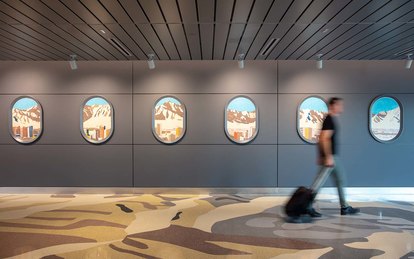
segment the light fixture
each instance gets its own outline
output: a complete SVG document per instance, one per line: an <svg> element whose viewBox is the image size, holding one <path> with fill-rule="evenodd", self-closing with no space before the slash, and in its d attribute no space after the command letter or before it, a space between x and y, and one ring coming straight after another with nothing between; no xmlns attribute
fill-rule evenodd
<svg viewBox="0 0 414 259"><path fill-rule="evenodd" d="M317 60L317 67L318 69L322 69L323 67L323 62L322 58L323 54L318 54L317 56L316 54Z"/></svg>
<svg viewBox="0 0 414 259"><path fill-rule="evenodd" d="M245 54L239 54L237 60L239 69L244 69L244 58Z"/></svg>
<svg viewBox="0 0 414 259"><path fill-rule="evenodd" d="M76 70L78 68L76 59L77 57L77 55L73 55L75 54L71 55L70 54L70 59L69 63L72 70Z"/></svg>
<svg viewBox="0 0 414 259"><path fill-rule="evenodd" d="M148 54L147 57L148 55L148 59L147 61L149 69L155 69L155 65L154 56L156 55L152 54Z"/></svg>
<svg viewBox="0 0 414 259"><path fill-rule="evenodd" d="M414 54L410 53L406 55L408 56L407 57L406 61L405 66L406 69L410 69L413 61L412 56Z"/></svg>
<svg viewBox="0 0 414 259"><path fill-rule="evenodd" d="M99 31L103 34L106 34L106 32L102 29Z"/></svg>
<svg viewBox="0 0 414 259"><path fill-rule="evenodd" d="M274 49L276 45L280 40L280 38L271 38L268 42L263 48L262 53L261 51L260 55L265 56L266 56Z"/></svg>

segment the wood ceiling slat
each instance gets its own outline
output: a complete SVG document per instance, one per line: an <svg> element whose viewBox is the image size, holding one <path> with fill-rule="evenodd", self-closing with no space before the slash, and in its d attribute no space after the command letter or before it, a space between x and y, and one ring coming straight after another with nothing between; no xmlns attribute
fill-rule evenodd
<svg viewBox="0 0 414 259"><path fill-rule="evenodd" d="M83 21L87 24L101 24L99 20L79 1L67 0L58 0L63 4L79 17ZM41 0L45 2L48 1L52 2L56 2L56 0ZM76 22L80 22L77 19Z"/></svg>
<svg viewBox="0 0 414 259"><path fill-rule="evenodd" d="M229 30L230 26L230 24L219 23L218 25L217 23L214 33L214 54L213 58L216 60L220 60L223 59L225 47Z"/></svg>
<svg viewBox="0 0 414 259"><path fill-rule="evenodd" d="M399 28L399 29L394 31L388 35L384 35L379 39L368 44L359 50L349 54L347 58L354 59L358 59L368 57L371 55L376 55L385 49L387 49L391 46L395 46L397 45L408 36L411 36L414 32L414 24L404 24L406 25Z"/></svg>
<svg viewBox="0 0 414 259"><path fill-rule="evenodd" d="M400 57L395 55L396 54L401 51L404 50L414 47L413 43L414 39L414 34L412 30L410 30L410 32L405 35L401 38L398 38L398 40L387 45L386 45L380 49L375 52L368 55L365 55L364 58L369 59L382 59L386 58L393 59ZM403 53L403 55L414 52L414 51L410 51L406 53Z"/></svg>
<svg viewBox="0 0 414 259"><path fill-rule="evenodd" d="M185 23L184 26L188 43L190 50L191 56L193 60L200 60L201 58L201 52L200 41L198 24L189 24Z"/></svg>
<svg viewBox="0 0 414 259"><path fill-rule="evenodd" d="M69 21L74 21L80 24L81 20L73 15L66 19L62 16L57 13L59 10L65 11L66 15L70 14L71 12L64 10L62 5L57 5L57 4L61 2L57 2L54 6L57 10L51 8L45 4L37 0L32 0L30 3L30 7L37 12L42 15L55 24L56 24L61 28L65 28L65 31L69 33L75 37L83 43L88 46L96 52L100 54L101 58L99 59L110 59L108 60L115 58L111 54L93 40L97 37L91 38L84 33L76 27L72 25Z"/></svg>
<svg viewBox="0 0 414 259"><path fill-rule="evenodd" d="M47 44L46 45L44 41L41 41L37 39L30 34L24 33L21 29L17 28L25 25L1 25L0 27L4 30L13 35L20 38L24 41L31 43L37 46L45 51L45 53L50 53L54 55L55 57L59 57L62 59L67 57L69 56L59 50Z"/></svg>
<svg viewBox="0 0 414 259"><path fill-rule="evenodd" d="M177 60L181 59L174 41L168 28L165 24L153 24L153 26L158 36L163 44L169 55L170 59Z"/></svg>
<svg viewBox="0 0 414 259"><path fill-rule="evenodd" d="M168 25L167 25L169 29L175 43L177 47L178 52L180 55L181 59L187 60L191 60L190 52L188 44L183 25L181 23L181 18L178 7L175 1L167 0L161 0L159 2L161 10Z"/></svg>
<svg viewBox="0 0 414 259"><path fill-rule="evenodd" d="M159 6L158 5L157 1L147 0L138 0L144 12L153 26L154 29L160 39L170 58L171 59L181 59L174 41L168 27L165 25L165 21L163 15Z"/></svg>
<svg viewBox="0 0 414 259"><path fill-rule="evenodd" d="M183 28L182 24L169 24L168 26L175 43L176 43L177 49L180 54L181 59L186 60L191 60L191 58L188 45Z"/></svg>
<svg viewBox="0 0 414 259"><path fill-rule="evenodd" d="M383 7L378 11L373 13L372 16L379 18L378 23L375 23L361 32L359 32L343 43L343 48L339 49L335 49L330 52L325 58L334 58L343 51L347 50L353 46L368 40L371 35L376 33L383 34L387 32L400 26L400 25L395 23L404 19L399 16L401 13L393 12L388 13L383 10L385 9L389 9L393 10L404 9L405 15L414 9L414 2L411 2L411 4L406 4L399 6L389 4ZM371 18L367 17L364 21ZM379 15L383 15L382 17Z"/></svg>
<svg viewBox="0 0 414 259"><path fill-rule="evenodd" d="M409 30L406 25L408 24L398 25L394 24L390 24L384 27L375 33L369 36L364 38L361 41L354 44L348 49L341 52L336 53L335 57L342 59L349 57L357 56L357 53L361 53L370 50L374 47L381 44L384 40L391 39L395 37L399 37L399 35L403 33L407 30Z"/></svg>
<svg viewBox="0 0 414 259"><path fill-rule="evenodd" d="M260 50L265 46L269 39L274 38L279 38L281 39L286 32L296 21L311 2L311 0L296 0L288 6L282 6L288 9L281 11L282 17L278 16L276 19L280 20L280 24L273 26L273 30L269 33L268 29L271 28L268 26L264 27L264 26L260 29L258 34L256 38L251 47L247 56L248 59L265 59L266 57L259 55Z"/></svg>
<svg viewBox="0 0 414 259"><path fill-rule="evenodd" d="M81 3L98 19L100 23L105 24L116 23L115 19L112 16L98 1L99 0L80 0Z"/></svg>
<svg viewBox="0 0 414 259"><path fill-rule="evenodd" d="M146 54L142 51L142 50L132 39L124 30L120 25L116 23L111 23L113 24L105 24L105 25L111 32L120 43L124 45L129 50L132 55L132 57L126 57L126 59L132 59L137 58L141 60L146 60L147 58Z"/></svg>
<svg viewBox="0 0 414 259"><path fill-rule="evenodd" d="M9 50L5 48L0 48L0 53L6 56L8 56L12 58L9 60L17 60L22 61L35 60L35 59L24 56Z"/></svg>
<svg viewBox="0 0 414 259"><path fill-rule="evenodd" d="M155 32L151 24L138 24L137 25L141 32L149 42L159 58L159 59L164 60L169 60L170 58L167 53L159 38Z"/></svg>
<svg viewBox="0 0 414 259"><path fill-rule="evenodd" d="M291 55L312 37L316 33L323 33L319 30L324 27L326 23L330 22L341 10L347 6L350 0L345 1L343 0L336 0L329 4L326 9L323 10L306 29L299 34L285 49L278 57L278 59L289 59Z"/></svg>
<svg viewBox="0 0 414 259"><path fill-rule="evenodd" d="M213 0L197 0L197 5L199 16L199 23L212 23L214 22L215 8L215 1Z"/></svg>
<svg viewBox="0 0 414 259"><path fill-rule="evenodd" d="M99 23L97 19L91 15L93 19L88 15L86 15L86 12L90 12L83 6L81 5L74 8L72 4L70 9L63 3L59 1L53 0L42 0L42 2L57 13L64 19L67 21L70 21L71 24L88 37L93 40L101 47L103 52L105 52L111 56L105 56L109 59L124 59L125 57L116 49L101 35L99 31L96 31L91 28L90 24L86 24L82 17L86 17L87 21L92 21L95 25ZM75 8L78 12L77 13L73 12ZM83 16L77 16L81 14Z"/></svg>
<svg viewBox="0 0 414 259"><path fill-rule="evenodd" d="M267 17L269 13L271 5L275 2L272 0L261 1L256 1L252 9L252 11L249 17L248 23L245 28L245 30L241 39L236 53L246 54L253 42L256 36L259 31L262 24Z"/></svg>
<svg viewBox="0 0 414 259"><path fill-rule="evenodd" d="M352 1L343 9L337 14L316 33L317 34L312 35L310 39L302 45L290 55L289 59L297 59L303 55L312 48L314 48L322 39L326 37L342 24L344 22L351 17L356 13L364 6L368 4L372 0L361 0L357 1ZM324 33L324 29L328 29L328 31ZM341 1L343 0L338 0Z"/></svg>
<svg viewBox="0 0 414 259"><path fill-rule="evenodd" d="M76 46L71 44L68 44L66 40L54 33L50 30L30 19L26 16L7 5L3 2L0 2L0 11L9 16L14 17L23 23L27 25L27 27L36 32L43 35L47 35L47 39L48 38L58 43L62 46L66 46L70 49L72 53L76 53L83 58L90 59L95 59L84 51ZM17 26L19 25L15 25L15 27ZM28 34L31 35L33 34Z"/></svg>
<svg viewBox="0 0 414 259"><path fill-rule="evenodd" d="M191 58L194 59L201 59L201 50L200 35L198 23L197 13L196 0L177 0L178 5L184 25L184 28L188 44L190 48Z"/></svg>
<svg viewBox="0 0 414 259"><path fill-rule="evenodd" d="M58 60L63 58L63 56L57 55L46 50L32 43L33 41L28 41L20 37L15 35L4 29L0 28L0 36L1 38L10 40L10 44L14 46L20 46L25 47L33 51L43 55L53 60Z"/></svg>
<svg viewBox="0 0 414 259"><path fill-rule="evenodd" d="M253 0L245 1L237 0L234 7L233 15L231 21L230 30L227 38L227 42L225 47L225 51L224 58L228 60L234 59L237 54L245 54L243 53L237 53L238 48L244 32L246 27L246 23L252 10L254 1Z"/></svg>
<svg viewBox="0 0 414 259"><path fill-rule="evenodd" d="M196 0L176 0L178 1L178 5L181 13L182 19L184 23L195 24L199 22L197 16Z"/></svg>
<svg viewBox="0 0 414 259"><path fill-rule="evenodd" d="M14 61L18 60L16 57L10 56L5 53L1 52L1 49L0 52L0 60L5 61L11 60Z"/></svg>
<svg viewBox="0 0 414 259"><path fill-rule="evenodd" d="M157 34L155 33L154 29L147 18L141 7L136 0L121 0L120 2L123 8L128 14L137 26L140 31L149 43L159 59L166 60L170 59L168 55Z"/></svg>
<svg viewBox="0 0 414 259"><path fill-rule="evenodd" d="M124 30L140 47L146 54L156 54L156 53L145 37L142 34L138 28L133 22L129 16L124 10L122 6L117 1L109 0L100 0L106 9L111 10L112 15Z"/></svg>
<svg viewBox="0 0 414 259"><path fill-rule="evenodd" d="M270 53L266 58L272 60L276 59L300 34L303 30L307 28L310 23L314 21L321 12L328 7L332 0L319 0L311 3L298 19L297 18L296 24L291 27L287 31L276 46ZM319 25L314 25L309 28L311 31L316 29ZM278 28L283 28L284 26L279 25Z"/></svg>
<svg viewBox="0 0 414 259"><path fill-rule="evenodd" d="M219 60L223 59L225 47L230 26L229 24L231 19L234 2L233 0L229 0L227 1L217 1L215 13L216 17L216 23L214 33L214 39L213 48L214 46L213 55L213 59Z"/></svg>
<svg viewBox="0 0 414 259"><path fill-rule="evenodd" d="M29 60L27 59L34 60L47 60L43 58L29 51L29 52L22 50L19 45L19 47L16 47L0 39L0 45L3 50L18 56L22 57L22 60Z"/></svg>
<svg viewBox="0 0 414 259"><path fill-rule="evenodd" d="M240 53L236 53L237 48L242 35L245 28L245 24L241 24L237 23L235 24L231 24L230 26L230 30L227 41L225 49L225 53L224 58L226 60L232 60L236 54L242 54Z"/></svg>
<svg viewBox="0 0 414 259"><path fill-rule="evenodd" d="M176 1L170 0L160 0L158 1L161 8L161 10L164 16L167 23L180 23L182 22Z"/></svg>
<svg viewBox="0 0 414 259"><path fill-rule="evenodd" d="M236 2L233 13L233 16L231 20L232 23L246 23L249 17L249 15L251 11L254 0L236 0Z"/></svg>
<svg viewBox="0 0 414 259"><path fill-rule="evenodd" d="M213 45L214 39L213 41L214 35L214 28L213 24L200 24L201 45L202 53L202 59L213 59Z"/></svg>
<svg viewBox="0 0 414 259"><path fill-rule="evenodd" d="M98 53L94 50L88 46L84 44L75 37L61 28L47 20L44 16L38 13L33 11L30 7L23 3L19 1L15 1L5 0L4 2L11 6L32 20L32 22L35 21L39 24L44 28L52 32L65 40L67 42L64 44L71 44L77 47L78 49L83 50L83 55L91 58L92 59L102 59L103 57Z"/></svg>
<svg viewBox="0 0 414 259"><path fill-rule="evenodd" d="M213 24L215 17L215 0L197 0L197 5L199 17L200 27L199 25L201 43L202 59L213 59L213 55L214 33L214 24Z"/></svg>
<svg viewBox="0 0 414 259"><path fill-rule="evenodd" d="M12 47L19 50L23 53L27 53L37 57L41 60L58 60L58 58L55 58L42 53L36 49L34 49L25 45L26 44L16 44L16 42L6 37L2 36L0 36L0 41L8 46Z"/></svg>
<svg viewBox="0 0 414 259"><path fill-rule="evenodd" d="M55 49L57 53L62 53L64 59L68 59L69 55L73 54L74 52L68 48L60 44L41 34L29 27L25 25L21 24L17 25L13 25L13 29L14 28L20 32L21 32L22 38L25 34L29 41L31 39L35 42L39 41L39 44L43 44L46 47L51 51ZM78 56L82 59L84 57Z"/></svg>

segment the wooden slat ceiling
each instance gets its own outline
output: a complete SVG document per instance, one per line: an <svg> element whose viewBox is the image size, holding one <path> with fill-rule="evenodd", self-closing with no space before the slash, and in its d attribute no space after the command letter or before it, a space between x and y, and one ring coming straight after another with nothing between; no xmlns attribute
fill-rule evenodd
<svg viewBox="0 0 414 259"><path fill-rule="evenodd" d="M394 59L404 59L408 53L414 52L414 1L410 0L78 0L0 0L0 60L68 60L70 55L76 54L79 60L146 60L148 54L155 54L155 59L166 60L232 60L242 53L247 60L315 59L317 54L323 54L323 59L349 60ZM265 52L270 42L274 43L269 50ZM126 53L119 48L119 44L128 52Z"/></svg>

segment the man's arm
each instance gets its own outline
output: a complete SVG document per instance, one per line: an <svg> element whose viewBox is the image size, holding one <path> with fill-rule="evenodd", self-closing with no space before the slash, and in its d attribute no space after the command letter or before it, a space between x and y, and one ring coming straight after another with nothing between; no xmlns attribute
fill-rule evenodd
<svg viewBox="0 0 414 259"><path fill-rule="evenodd" d="M333 130L322 130L319 139L319 144L322 151L322 153L324 157L324 161L322 161L325 166L327 166L332 167L334 164L332 153L332 145L331 138L333 134Z"/></svg>

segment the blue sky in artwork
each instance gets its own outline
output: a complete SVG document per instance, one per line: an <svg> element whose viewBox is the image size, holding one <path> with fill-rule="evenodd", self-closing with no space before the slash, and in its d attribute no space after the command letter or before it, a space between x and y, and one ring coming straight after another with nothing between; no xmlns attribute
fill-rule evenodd
<svg viewBox="0 0 414 259"><path fill-rule="evenodd" d="M304 100L300 106L300 108L301 110L308 109L317 111L322 112L328 112L328 108L326 104L322 99L315 97L310 97L305 100Z"/></svg>
<svg viewBox="0 0 414 259"><path fill-rule="evenodd" d="M180 104L178 105L182 104L176 99L171 97L167 97L160 99L156 104L156 106L160 106L164 104L166 102L171 102L175 104Z"/></svg>
<svg viewBox="0 0 414 259"><path fill-rule="evenodd" d="M251 112L256 110L254 103L250 100L244 97L237 97L230 102L227 109L235 110L240 111L246 111Z"/></svg>
<svg viewBox="0 0 414 259"><path fill-rule="evenodd" d="M16 108L22 110L26 110L37 105L36 101L33 100L33 99L26 97L20 99L14 104L13 108Z"/></svg>
<svg viewBox="0 0 414 259"><path fill-rule="evenodd" d="M86 105L90 106L95 105L105 105L109 103L104 99L99 97L95 97L87 101Z"/></svg>
<svg viewBox="0 0 414 259"><path fill-rule="evenodd" d="M372 114L376 114L380 112L393 110L394 109L400 106L398 104L393 98L387 97L382 97L378 99L377 99L371 108L371 112Z"/></svg>

